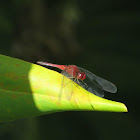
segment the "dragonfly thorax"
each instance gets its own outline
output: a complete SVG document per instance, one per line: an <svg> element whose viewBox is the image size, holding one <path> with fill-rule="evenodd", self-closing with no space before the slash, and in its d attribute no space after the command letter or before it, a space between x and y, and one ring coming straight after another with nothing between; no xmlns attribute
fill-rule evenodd
<svg viewBox="0 0 140 140"><path fill-rule="evenodd" d="M66 68L66 72L69 74L73 77L80 80L84 80L86 77L86 73L85 72L81 72L77 66L75 65L68 65Z"/></svg>

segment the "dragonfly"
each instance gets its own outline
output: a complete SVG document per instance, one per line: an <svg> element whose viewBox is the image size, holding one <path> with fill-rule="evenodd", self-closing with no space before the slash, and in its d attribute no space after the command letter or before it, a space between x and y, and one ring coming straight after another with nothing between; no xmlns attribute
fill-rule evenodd
<svg viewBox="0 0 140 140"><path fill-rule="evenodd" d="M90 92L100 97L104 97L104 91L106 91L112 93L116 93L117 91L117 87L112 83L107 80L104 79L85 69L77 66L75 65L61 65L49 63L41 61L36 62L41 65L53 67L55 67L61 70L62 70L62 74L70 79L71 79L78 84Z"/></svg>

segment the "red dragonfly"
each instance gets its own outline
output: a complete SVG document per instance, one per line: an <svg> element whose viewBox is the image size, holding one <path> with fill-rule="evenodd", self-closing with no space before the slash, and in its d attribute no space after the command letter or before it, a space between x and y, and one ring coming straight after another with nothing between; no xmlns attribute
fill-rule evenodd
<svg viewBox="0 0 140 140"><path fill-rule="evenodd" d="M74 82L78 83L81 86L90 92L100 97L104 97L104 93L103 90L111 93L116 93L117 89L117 87L112 83L94 74L89 71L84 69L85 68L81 68L75 65L62 65L54 64L40 61L36 62L41 65L55 67L61 70L62 70L62 74L67 77L74 80Z"/></svg>

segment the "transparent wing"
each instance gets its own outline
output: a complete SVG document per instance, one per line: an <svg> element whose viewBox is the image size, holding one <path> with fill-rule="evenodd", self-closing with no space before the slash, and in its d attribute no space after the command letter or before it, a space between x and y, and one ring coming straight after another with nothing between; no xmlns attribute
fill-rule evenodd
<svg viewBox="0 0 140 140"><path fill-rule="evenodd" d="M92 81L88 78L87 77L84 81L87 85L84 84L84 83L80 81L80 85L87 90L92 93L100 97L104 97L104 93L100 85L94 80Z"/></svg>
<svg viewBox="0 0 140 140"><path fill-rule="evenodd" d="M79 67L80 70L84 72L85 72L87 77L84 81L88 80L89 84L89 89L92 89L94 92L94 88L96 88L99 90L97 91L96 89L97 92L101 89L108 92L112 93L116 93L117 91L117 87L112 83L94 74L89 71L84 69L85 68L81 68Z"/></svg>
<svg viewBox="0 0 140 140"><path fill-rule="evenodd" d="M64 88L62 89L65 94L68 100L70 100L72 96L73 93L73 83L74 81L70 81L67 79L68 78L70 79L73 80L74 77L73 77L74 76L66 72L66 70L62 71L62 73L64 76L63 76L63 80L62 80L62 88ZM71 73L73 73L73 69L71 69ZM66 77L68 77L66 78Z"/></svg>

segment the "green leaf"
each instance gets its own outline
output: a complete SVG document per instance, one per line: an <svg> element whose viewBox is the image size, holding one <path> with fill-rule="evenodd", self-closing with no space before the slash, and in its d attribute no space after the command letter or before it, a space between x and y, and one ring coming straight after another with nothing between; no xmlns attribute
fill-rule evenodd
<svg viewBox="0 0 140 140"><path fill-rule="evenodd" d="M65 77L66 82L67 80L67 85L63 86L62 90L62 77L64 76L57 72L43 67L38 65L34 64L18 59L2 55L0 55L0 121L8 121L17 119L22 118L42 115L56 112L67 111L86 111L84 110L93 111L100 111L123 112L127 112L126 106L122 103L117 102L108 100L97 96L87 91L69 79ZM72 96L70 100L67 99L66 94L71 94L72 92ZM71 87L73 87L72 89L71 91Z"/></svg>

